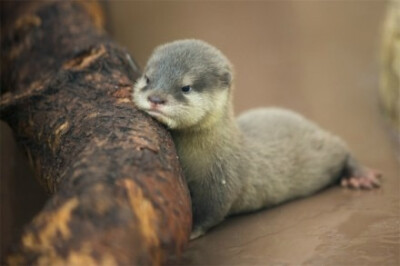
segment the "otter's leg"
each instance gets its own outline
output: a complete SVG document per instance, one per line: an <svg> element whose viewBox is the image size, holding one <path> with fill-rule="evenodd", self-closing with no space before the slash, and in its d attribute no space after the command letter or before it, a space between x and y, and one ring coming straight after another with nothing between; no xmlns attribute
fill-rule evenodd
<svg viewBox="0 0 400 266"><path fill-rule="evenodd" d="M222 222L227 215L231 204L230 194L223 185L222 187L217 181L215 185L213 180L208 182L191 182L189 186L191 193L193 216L193 225L190 239L194 239L200 237L212 227Z"/></svg>
<svg viewBox="0 0 400 266"><path fill-rule="evenodd" d="M378 171L365 167L360 164L350 155L344 170L344 174L341 180L341 186L345 187L357 189L371 189L375 188L380 187L382 174Z"/></svg>

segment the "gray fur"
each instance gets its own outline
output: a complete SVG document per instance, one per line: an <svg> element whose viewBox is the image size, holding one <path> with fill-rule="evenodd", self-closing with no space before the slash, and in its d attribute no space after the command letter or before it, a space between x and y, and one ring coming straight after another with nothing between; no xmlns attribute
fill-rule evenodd
<svg viewBox="0 0 400 266"><path fill-rule="evenodd" d="M181 87L187 85L182 83L183 75L191 75L198 78L194 82L193 87L199 91L230 87L231 81L231 65L222 53L215 48L210 46L203 42L198 40L184 40L170 43L157 47L150 58L145 69L145 73L149 73L148 76L153 83L152 86L159 89L166 90L171 94L172 90L175 94Z"/></svg>
<svg viewBox="0 0 400 266"><path fill-rule="evenodd" d="M193 237L197 237L220 222L228 215L252 211L271 206L296 198L309 195L335 182L342 174L350 157L350 153L343 141L320 128L300 115L288 110L273 108L266 108L251 110L243 114L235 121L232 109L232 68L230 62L220 51L204 42L195 40L185 40L169 43L156 49L146 66L145 73L150 79L151 94L161 91L167 95L173 95L174 100L159 108L165 115L170 117L173 121L154 116L161 122L169 126L178 152L181 164L191 192L194 218ZM183 77L188 74L193 76L193 89L198 95L192 99L190 95L183 95L180 89ZM148 112L149 108L145 102L138 100L143 92L140 88L135 88L134 98L138 107ZM199 107L192 107L196 103L192 100L201 101L202 114L198 115ZM178 108L183 111L180 115L176 115ZM175 110L168 113L169 108ZM190 119L185 116L194 117Z"/></svg>

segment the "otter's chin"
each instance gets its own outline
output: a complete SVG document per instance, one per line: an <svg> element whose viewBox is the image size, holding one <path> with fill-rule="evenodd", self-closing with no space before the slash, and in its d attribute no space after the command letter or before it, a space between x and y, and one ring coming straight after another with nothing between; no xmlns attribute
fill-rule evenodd
<svg viewBox="0 0 400 266"><path fill-rule="evenodd" d="M171 129L175 129L178 125L177 125L176 121L168 117L167 115L160 111L156 110L146 110L146 114L147 113L159 122L165 125L169 128Z"/></svg>

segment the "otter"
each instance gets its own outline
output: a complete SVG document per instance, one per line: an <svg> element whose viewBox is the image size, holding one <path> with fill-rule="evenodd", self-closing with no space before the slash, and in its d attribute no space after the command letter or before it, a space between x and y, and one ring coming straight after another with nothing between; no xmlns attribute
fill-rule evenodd
<svg viewBox="0 0 400 266"><path fill-rule="evenodd" d="M380 173L359 164L343 141L297 113L280 108L263 108L247 111L235 119L233 110L232 97L233 72L231 63L220 50L203 41L191 39L174 41L157 47L149 59L142 75L134 84L133 99L136 106L170 129L190 192L192 201L193 217L192 239L201 236L208 230L222 221L229 215L254 211L290 200L310 195L340 180L343 187L370 189L380 186Z"/></svg>

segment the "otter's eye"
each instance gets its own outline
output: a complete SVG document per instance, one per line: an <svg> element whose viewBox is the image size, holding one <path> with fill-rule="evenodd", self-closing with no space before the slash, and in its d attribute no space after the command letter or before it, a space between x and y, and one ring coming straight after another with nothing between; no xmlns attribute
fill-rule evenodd
<svg viewBox="0 0 400 266"><path fill-rule="evenodd" d="M187 93L191 91L192 89L192 87L188 85L189 86L185 86L181 88L182 92Z"/></svg>
<svg viewBox="0 0 400 266"><path fill-rule="evenodd" d="M146 74L145 76L146 84L149 84L150 80Z"/></svg>

